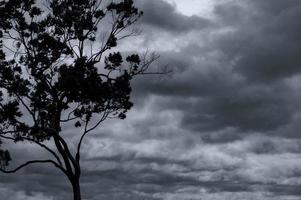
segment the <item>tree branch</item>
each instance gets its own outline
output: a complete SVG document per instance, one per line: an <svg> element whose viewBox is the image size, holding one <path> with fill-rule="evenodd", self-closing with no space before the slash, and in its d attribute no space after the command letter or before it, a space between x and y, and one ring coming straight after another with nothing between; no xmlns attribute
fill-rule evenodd
<svg viewBox="0 0 301 200"><path fill-rule="evenodd" d="M71 167L70 162L67 155L66 154L66 153L63 148L58 138L54 136L53 137L54 141L57 148L59 152L63 158L67 172L68 172L67 177L68 175L68 178L72 176L73 174L72 168Z"/></svg>
<svg viewBox="0 0 301 200"><path fill-rule="evenodd" d="M102 117L92 128L88 129L87 128L87 122L86 124L84 132L81 137L77 147L76 160L79 164L80 156L80 150L83 140L88 133L93 130L98 126L99 126L100 123L106 119L109 113L107 113L105 112Z"/></svg>
<svg viewBox="0 0 301 200"><path fill-rule="evenodd" d="M31 164L38 163L52 163L55 167L59 168L62 172L66 174L66 173L65 169L64 169L58 165L55 161L51 160L32 160L34 161L29 161L12 170L5 170L0 168L0 171L4 173L14 173L27 166Z"/></svg>
<svg viewBox="0 0 301 200"><path fill-rule="evenodd" d="M75 172L79 172L80 170L80 168L78 164L75 159L71 153L67 144L63 138L59 135L56 135L56 136L58 139L60 143L61 144L62 144L64 149L63 150L65 151L66 155L73 165Z"/></svg>
<svg viewBox="0 0 301 200"><path fill-rule="evenodd" d="M58 155L51 149L44 144L41 143L33 139L25 137L18 137L22 140L25 140L36 143L36 144L45 149L53 155L57 160L60 166L62 166L62 163ZM14 141L16 141L16 139L12 137L6 136L0 134L0 137L4 139L8 139Z"/></svg>

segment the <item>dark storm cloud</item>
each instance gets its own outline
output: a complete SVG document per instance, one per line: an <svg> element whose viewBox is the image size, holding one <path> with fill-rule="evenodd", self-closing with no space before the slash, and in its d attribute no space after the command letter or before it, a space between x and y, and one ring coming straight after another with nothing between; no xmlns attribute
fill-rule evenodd
<svg viewBox="0 0 301 200"><path fill-rule="evenodd" d="M289 78L295 76L301 72L301 61L300 57L301 47L300 38L301 24L297 19L301 17L301 5L299 0L285 1L277 0L272 3L264 1L252 1L240 2L242 5L236 2L218 6L215 11L216 15L221 19L223 26L227 27L231 30L216 39L216 47L221 50L229 61L233 61L233 73L239 73L246 79L245 83L248 87L243 87L240 85L236 95L220 99L213 96L211 101L213 110L212 115L222 119L223 125L233 125L248 130L262 131L267 130L274 130L291 122L294 115L299 112L300 105L298 102L300 95L295 95L295 91L285 84L285 78Z"/></svg>
<svg viewBox="0 0 301 200"><path fill-rule="evenodd" d="M266 14L274 14L272 15L278 14L282 12L286 12L291 8L300 6L300 1L296 0L288 0L284 1L278 0L273 1L273 4L270 4L272 3L268 1L254 0L248 0L247 2L252 4L259 10L257 11L263 12Z"/></svg>
<svg viewBox="0 0 301 200"><path fill-rule="evenodd" d="M277 0L272 3L264 1L247 1L242 3L249 3L245 7L234 4L221 5L217 7L215 12L226 26L234 30L230 33L225 35L219 40L220 49L227 54L234 56L238 59L235 65L235 69L251 81L258 81L263 82L280 80L287 77L290 77L301 71L301 62L300 57L301 47L300 38L301 24L297 19L301 17L301 5L299 0L285 1ZM232 14L234 9L234 14Z"/></svg>
<svg viewBox="0 0 301 200"><path fill-rule="evenodd" d="M187 32L191 30L198 30L210 27L212 24L210 20L195 15L191 16L186 16L176 11L176 7L162 0L158 0L146 1L139 0L138 5L144 13L142 20L143 25L149 25L167 31L173 32L177 34L183 32Z"/></svg>
<svg viewBox="0 0 301 200"><path fill-rule="evenodd" d="M270 86L255 85L245 81L241 81L237 80L228 74L219 71L210 73L205 75L199 72L193 71L187 71L180 75L176 75L169 79L157 80L153 79L148 81L144 84L140 84L135 87L136 91L150 91L157 95L165 97L158 102L155 106L159 107L158 111L164 109L180 110L184 115L182 123L185 127L190 128L197 132L207 130L222 129L226 127L236 127L245 131L263 131L274 130L281 126L285 125L291 122L293 116L299 110L295 108L300 105L293 95L294 91L284 84L280 83Z"/></svg>
<svg viewBox="0 0 301 200"><path fill-rule="evenodd" d="M212 30L211 34L203 39L209 43L203 47L198 47L195 39L190 44L178 52L163 52L164 57L169 57L170 66L177 69L182 65L182 71L177 71L170 79L166 78L160 81L153 79L146 81L142 85L140 81L134 88L145 97L145 91L166 98L157 103L158 110L173 109L181 111L183 115L182 125L197 132L202 132L208 130L221 130L228 127L234 127L246 132L255 131L270 133L282 127L289 125L294 120L294 116L300 111L300 104L298 100L300 96L300 92L293 89L291 85L287 85L285 81L295 76L301 72L301 61L300 56L301 50L300 25L301 10L300 1L284 1L278 0L272 4L260 1L232 1L216 6L214 12L217 18L211 22L219 25L220 29ZM215 63L210 63L212 59L216 59ZM210 57L212 53L218 56ZM284 137L290 135L282 133Z"/></svg>
<svg viewBox="0 0 301 200"><path fill-rule="evenodd" d="M135 107L128 115L127 121L109 123L101 127L97 133L84 142L82 156L82 189L84 198L94 200L120 199L127 200L183 200L194 199L235 200L240 199L285 200L300 199L301 161L301 144L299 131L301 122L300 81L301 26L300 21L301 13L300 0L259 0L229 1L217 5L214 10L214 16L211 20L196 16L186 16L178 12L175 7L161 0L139 0L138 5L145 13L142 23L143 28L147 27L142 35L147 40L152 39L149 44L154 43L158 40L172 43L172 39L188 44L181 46L172 44L170 50L157 49L162 58L156 64L173 68L174 73L167 77L144 76L137 79L133 88L133 100ZM7 199L26 200L44 199L65 200L70 199L71 189L66 179L51 166L42 165L20 171L16 176L0 175L1 187L0 194ZM13 157L15 163L45 155L39 150L26 147L26 151L20 148L11 148L13 153L20 156ZM161 38L153 37L151 30L165 36Z"/></svg>
<svg viewBox="0 0 301 200"><path fill-rule="evenodd" d="M201 100L197 104L201 105L198 114L193 106L192 106L191 110L187 112L183 122L184 125L191 126L194 130L211 129L217 129L224 128L228 126L232 127L236 127L244 131L261 131L274 130L281 126L285 125L291 121L295 108L291 106L290 99L285 97L279 97L279 94L275 96L275 90L269 91L264 91L257 89L249 91L245 88L242 88L246 90L239 90L232 95L228 95L219 97L211 97L205 101Z"/></svg>

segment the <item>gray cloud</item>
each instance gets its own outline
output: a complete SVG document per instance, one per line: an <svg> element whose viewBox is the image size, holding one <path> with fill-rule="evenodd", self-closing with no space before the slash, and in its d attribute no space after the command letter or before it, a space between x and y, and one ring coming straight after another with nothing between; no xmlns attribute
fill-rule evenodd
<svg viewBox="0 0 301 200"><path fill-rule="evenodd" d="M228 27L233 30L228 34L222 36L218 44L221 50L227 54L231 53L232 59L237 59L235 65L235 69L251 81L258 81L262 82L280 80L287 77L290 77L300 72L300 61L299 57L300 47L300 35L298 33L301 26L298 20L294 20L300 17L301 13L300 1L277 1L273 2L273 6L266 2L258 1L246 1L248 6L243 7L236 4L232 5L221 5L216 8L216 14L221 18L223 25ZM236 14L231 14L234 9Z"/></svg>
<svg viewBox="0 0 301 200"><path fill-rule="evenodd" d="M210 20L195 15L191 16L186 16L176 11L176 8L172 5L162 0L144 1L138 1L138 5L143 11L145 13L142 22L145 25L149 25L166 31L173 32L177 34L183 32L187 32L191 30L198 30L210 27L212 24Z"/></svg>
<svg viewBox="0 0 301 200"><path fill-rule="evenodd" d="M285 81L297 75L300 71L300 61L299 56L300 50L298 30L298 25L296 20L301 13L299 1L275 2L275 9L266 10L266 4L259 1L252 1L240 2L235 1L217 5L215 9L216 19L215 23L221 27L215 29L203 39L209 43L198 47L194 41L178 52L162 53L177 70L181 64L184 71L175 73L172 78L161 81L151 79L143 84L139 82L134 89L145 97L145 92L166 97L158 103L159 110L165 108L180 110L183 114L183 125L196 131L219 129L234 127L246 131L266 131L276 130L291 123L295 114L299 112L298 107L299 92L294 90L291 85L287 85Z"/></svg>
<svg viewBox="0 0 301 200"><path fill-rule="evenodd" d="M300 20L301 9L299 0L269 0L221 1L215 6L212 19L199 16L184 16L172 5L160 0L153 1L141 0L137 3L145 13L141 26L145 31L142 37L143 42L137 44L137 49L155 48L151 45L162 47L157 50L162 58L154 65L163 66L167 64L175 70L171 76L144 76L135 80L132 99L135 105L125 121L109 121L104 124L84 142L82 155L83 159L82 188L84 198L94 200L118 199L175 200L224 200L256 199L269 200L300 200L301 170L301 144L299 131L301 118L300 93ZM36 166L20 171L16 176L0 175L0 194L7 199L28 200L42 199L61 200L70 199L70 187L66 179L51 166ZM11 148L14 158L12 167L30 158L45 157L44 153L37 148L6 145ZM72 131L66 131L66 136L74 135ZM76 139L72 137L67 141L71 143Z"/></svg>

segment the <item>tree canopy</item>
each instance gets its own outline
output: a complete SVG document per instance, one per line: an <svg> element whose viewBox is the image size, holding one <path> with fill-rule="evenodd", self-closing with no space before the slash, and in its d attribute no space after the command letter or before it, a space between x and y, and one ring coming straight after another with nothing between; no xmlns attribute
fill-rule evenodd
<svg viewBox="0 0 301 200"><path fill-rule="evenodd" d="M135 54L124 55L114 50L120 40L140 33L132 26L143 14L135 6L133 0L112 1L94 0L47 0L43 1L27 0L6 0L0 2L0 139L18 142L30 142L38 145L46 150L54 156L55 160L38 160L30 161L11 171L4 170L11 159L9 152L4 149L0 150L1 172L14 172L30 164L37 163L52 163L66 175L74 187L79 191L80 161L80 150L81 144L86 134L92 131L103 121L109 117L124 119L127 111L134 105L130 100L131 88L130 82L134 76L145 73L149 66L158 56L153 55L148 57ZM63 124L72 124L80 135L75 154L71 153L62 130ZM47 141L54 142L56 149L52 150L43 143Z"/></svg>

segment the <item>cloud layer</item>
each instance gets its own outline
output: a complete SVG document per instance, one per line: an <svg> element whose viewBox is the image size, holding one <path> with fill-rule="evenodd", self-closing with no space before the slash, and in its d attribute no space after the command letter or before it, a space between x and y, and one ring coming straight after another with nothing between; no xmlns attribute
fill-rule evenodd
<svg viewBox="0 0 301 200"><path fill-rule="evenodd" d="M182 200L236 200L240 199L281 200L297 200L301 198L301 138L299 133L301 116L301 58L300 30L301 4L299 0L248 0L238 1L232 0L214 1L214 7L211 13L205 16L199 15L188 16L180 12L177 7L163 0L140 0L136 3L145 13L141 25L144 34L123 44L122 49L137 51L145 49L155 50L162 56L156 65L161 66L167 65L174 70L172 76L142 77L134 81L132 98L135 105L125 121L109 121L102 125L83 145L83 168L82 187L84 199L99 200L113 199ZM63 176L48 166L36 166L22 171L16 176L0 174L1 195L5 195L6 199L29 200L41 199L58 200L70 199L70 188ZM17 146L13 150L15 162L20 163L27 158L45 156L38 148Z"/></svg>

